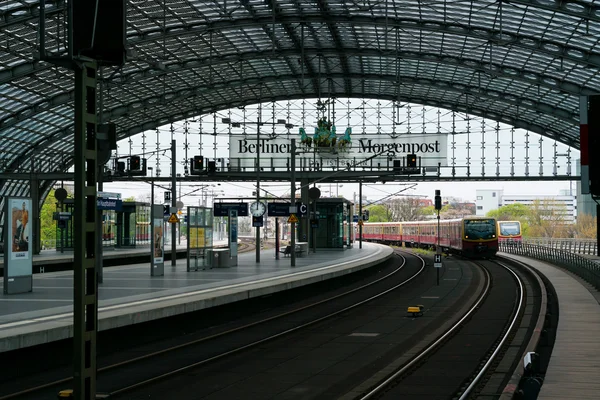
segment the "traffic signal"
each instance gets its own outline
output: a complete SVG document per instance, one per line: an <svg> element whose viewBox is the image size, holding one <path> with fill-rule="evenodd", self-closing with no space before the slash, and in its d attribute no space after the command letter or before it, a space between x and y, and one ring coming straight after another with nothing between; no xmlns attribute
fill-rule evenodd
<svg viewBox="0 0 600 400"><path fill-rule="evenodd" d="M365 210L363 210L363 220L368 221L369 219L369 210L367 209Z"/></svg>
<svg viewBox="0 0 600 400"><path fill-rule="evenodd" d="M141 160L139 156L131 156L129 159L129 170L132 171L140 171L141 169Z"/></svg>
<svg viewBox="0 0 600 400"><path fill-rule="evenodd" d="M208 172L211 173L215 173L216 171L216 162L214 161L208 161Z"/></svg>
<svg viewBox="0 0 600 400"><path fill-rule="evenodd" d="M441 192L440 190L435 190L435 210L440 210L442 209Z"/></svg>
<svg viewBox="0 0 600 400"><path fill-rule="evenodd" d="M192 175L197 175L201 173L203 171L204 167L204 157L200 155L196 156L194 156L192 160L192 166L191 171Z"/></svg>
<svg viewBox="0 0 600 400"><path fill-rule="evenodd" d="M417 166L417 158L416 154L409 154L405 157L407 157L406 162L406 166L409 168L416 168Z"/></svg>

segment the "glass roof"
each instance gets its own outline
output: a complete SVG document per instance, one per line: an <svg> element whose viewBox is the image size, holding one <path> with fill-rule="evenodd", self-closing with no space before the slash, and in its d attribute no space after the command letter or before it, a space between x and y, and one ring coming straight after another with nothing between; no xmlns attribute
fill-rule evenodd
<svg viewBox="0 0 600 400"><path fill-rule="evenodd" d="M121 68L103 67L100 80L102 122L116 122L119 140L166 123L208 112L267 101L315 97L379 98L443 107L496 120L532 131L579 149L579 96L600 92L599 6L592 1L526 0L468 0L304 1L262 0L219 1L173 0L128 0L127 7L128 63ZM6 0L0 7L0 172L29 172L32 164L40 172L65 171L71 165L73 120L73 74L67 69L39 60L39 0ZM46 52L57 57L65 54L65 0L46 0L45 36ZM20 184L6 179L3 184Z"/></svg>

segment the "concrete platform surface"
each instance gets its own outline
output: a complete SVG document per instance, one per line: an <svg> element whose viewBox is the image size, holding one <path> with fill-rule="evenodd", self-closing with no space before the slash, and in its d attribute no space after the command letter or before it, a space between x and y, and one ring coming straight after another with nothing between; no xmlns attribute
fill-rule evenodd
<svg viewBox="0 0 600 400"><path fill-rule="evenodd" d="M150 264L138 264L104 269L104 282L99 285L99 330L106 330L202 309L285 290L357 271L379 263L392 256L391 247L364 242L361 250L356 242L354 248L343 250L320 250L305 257L296 257L296 266L291 268L291 258L281 255L279 260L275 259L275 249L263 250L260 254L260 263L256 262L256 252L243 253L238 255L238 266L186 272L186 260L177 260L177 265L173 268L167 260L164 276L150 277ZM53 273L35 274L33 280L33 292L13 295L0 295L0 352L8 351L72 337L73 287L73 275L71 270Z"/></svg>

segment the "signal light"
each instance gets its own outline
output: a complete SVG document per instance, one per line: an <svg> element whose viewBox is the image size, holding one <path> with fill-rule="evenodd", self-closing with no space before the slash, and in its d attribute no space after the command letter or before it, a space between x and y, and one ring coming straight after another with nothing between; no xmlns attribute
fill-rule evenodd
<svg viewBox="0 0 600 400"><path fill-rule="evenodd" d="M191 160L191 174L194 175L200 175L204 168L204 157L200 155L198 156L194 156Z"/></svg>
<svg viewBox="0 0 600 400"><path fill-rule="evenodd" d="M202 170L203 168L203 156L194 156L193 169L198 170Z"/></svg>
<svg viewBox="0 0 600 400"><path fill-rule="evenodd" d="M416 168L417 166L417 158L416 154L409 154L405 157L407 157L406 162L406 166L409 168Z"/></svg>
<svg viewBox="0 0 600 400"><path fill-rule="evenodd" d="M141 169L141 160L139 156L131 156L129 159L129 170L132 171L140 171Z"/></svg>

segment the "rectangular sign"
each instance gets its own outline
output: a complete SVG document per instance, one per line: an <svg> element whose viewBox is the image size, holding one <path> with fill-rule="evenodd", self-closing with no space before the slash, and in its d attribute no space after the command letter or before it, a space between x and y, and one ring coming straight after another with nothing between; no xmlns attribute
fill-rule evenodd
<svg viewBox="0 0 600 400"><path fill-rule="evenodd" d="M291 216L290 215L291 202L273 202L271 203L267 203L267 212L268 216L273 217L277 217L282 216L287 217ZM296 213L302 216L306 214L308 207L305 205L299 202L295 203L296 209Z"/></svg>
<svg viewBox="0 0 600 400"><path fill-rule="evenodd" d="M441 254L435 254L434 257L434 267L437 268L441 268L442 266L442 258Z"/></svg>
<svg viewBox="0 0 600 400"><path fill-rule="evenodd" d="M164 263L164 237L163 218L154 218L153 223L153 241L154 245L153 250L153 265Z"/></svg>
<svg viewBox="0 0 600 400"><path fill-rule="evenodd" d="M150 260L151 276L164 276L164 225L162 213L162 205L153 204L151 207L151 256Z"/></svg>
<svg viewBox="0 0 600 400"><path fill-rule="evenodd" d="M121 199L121 193L99 191L98 193L97 191L97 197L101 198L114 199Z"/></svg>
<svg viewBox="0 0 600 400"><path fill-rule="evenodd" d="M231 209L228 211L229 223L229 241L228 245L230 252L230 257L237 257L238 253L238 242L237 244L238 236L238 213L236 209ZM247 212L247 206L246 209Z"/></svg>
<svg viewBox="0 0 600 400"><path fill-rule="evenodd" d="M355 166L393 167L393 159L404 159L407 154L415 154L420 160L420 167L428 167L447 166L447 134L431 133L433 134L401 134L393 140L389 135L381 134L355 134L351 136L351 141L346 143L343 147L336 146L321 147L315 152L312 145L302 143L299 134L268 139L254 140L241 137L231 137L229 157L233 168L255 168L256 154L260 152L260 166L264 168L275 167L287 167L289 162L291 149L290 138L297 138L296 144L297 150L307 150L296 157L296 167L318 164L315 168L331 167L346 168L350 159ZM342 143L343 131L335 135L338 143Z"/></svg>
<svg viewBox="0 0 600 400"><path fill-rule="evenodd" d="M241 202L237 203L213 203L213 216L225 217L229 217L229 210L233 210L237 211L237 216L248 216L248 203Z"/></svg>
<svg viewBox="0 0 600 400"><path fill-rule="evenodd" d="M8 294L32 292L32 254L31 243L33 239L31 226L30 215L32 204L31 198L10 198L9 196L6 200L4 233L5 231L4 262L4 293Z"/></svg>
<svg viewBox="0 0 600 400"><path fill-rule="evenodd" d="M97 198L97 209L100 210L110 210L121 211L122 209L122 200L114 199L101 198Z"/></svg>

